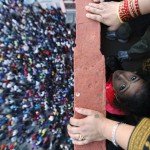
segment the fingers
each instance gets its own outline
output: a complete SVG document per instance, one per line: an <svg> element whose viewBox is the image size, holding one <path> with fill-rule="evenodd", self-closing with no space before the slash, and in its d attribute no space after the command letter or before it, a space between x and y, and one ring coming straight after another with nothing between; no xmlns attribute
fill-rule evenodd
<svg viewBox="0 0 150 150"><path fill-rule="evenodd" d="M81 114L86 116L90 116L95 114L98 112L89 109L81 108L75 108L75 111ZM84 124L84 118L82 119L77 119L73 117L70 118L70 123L72 126L79 127Z"/></svg>
<svg viewBox="0 0 150 150"><path fill-rule="evenodd" d="M73 141L85 141L86 139L83 135L79 134L73 134L69 133L69 135ZM81 140L81 138L82 138L82 139Z"/></svg>
<svg viewBox="0 0 150 150"><path fill-rule="evenodd" d="M97 113L96 111L84 108L77 108L76 106L75 111L83 115L89 116L93 115Z"/></svg>
<svg viewBox="0 0 150 150"><path fill-rule="evenodd" d="M100 14L101 12L101 10L99 9L88 6L86 6L85 9L90 12L94 14Z"/></svg>
<svg viewBox="0 0 150 150"><path fill-rule="evenodd" d="M90 143L86 140L81 141L75 140L73 140L72 143L76 145L84 145Z"/></svg>
<svg viewBox="0 0 150 150"><path fill-rule="evenodd" d="M100 14L103 9L104 6L99 4L89 3L89 5L85 6L85 8L88 12L96 14Z"/></svg>
<svg viewBox="0 0 150 150"><path fill-rule="evenodd" d="M91 3L90 3L86 6L85 7L86 10L90 12L90 10L97 9L102 10L109 4L108 2L104 2L99 4ZM92 9L92 8L93 8L94 9Z"/></svg>
<svg viewBox="0 0 150 150"><path fill-rule="evenodd" d="M99 9L102 8L98 6L100 6L100 4L90 3L86 6L84 7L88 10L90 8L95 8Z"/></svg>
<svg viewBox="0 0 150 150"><path fill-rule="evenodd" d="M100 0L92 0L95 2L100 2Z"/></svg>
<svg viewBox="0 0 150 150"><path fill-rule="evenodd" d="M92 1L97 3L98 2L104 2L104 0L94 0Z"/></svg>
<svg viewBox="0 0 150 150"><path fill-rule="evenodd" d="M119 27L121 24L117 24L119 25L111 26L107 29L109 30L107 31L116 31Z"/></svg>
<svg viewBox="0 0 150 150"><path fill-rule="evenodd" d="M79 139L80 135L81 134L76 134L68 133L72 140L76 140L75 141Z"/></svg>
<svg viewBox="0 0 150 150"><path fill-rule="evenodd" d="M67 127L69 135L70 134L78 134L79 132L79 128L75 127L72 126L68 124Z"/></svg>
<svg viewBox="0 0 150 150"><path fill-rule="evenodd" d="M102 16L93 14L88 14L90 13L86 14L87 19L88 18L99 22L103 22L103 20Z"/></svg>
<svg viewBox="0 0 150 150"><path fill-rule="evenodd" d="M82 145L89 143L88 142L86 139L86 136L85 138L83 134L81 134L79 127L74 127L68 124L67 127L69 136L71 137L73 144ZM84 138L83 140L80 140L81 137L79 136L83 136Z"/></svg>
<svg viewBox="0 0 150 150"><path fill-rule="evenodd" d="M73 126L78 127L82 125L82 123L81 119L77 119L72 117L70 119L70 124Z"/></svg>
<svg viewBox="0 0 150 150"><path fill-rule="evenodd" d="M112 26L110 26L110 28L109 26L107 30L110 31L115 31L116 29Z"/></svg>
<svg viewBox="0 0 150 150"><path fill-rule="evenodd" d="M93 20L100 22L103 22L103 18L101 14L102 14L103 8L104 5L102 4L97 4L91 3L87 6L85 6L85 8L89 13L86 14L86 17Z"/></svg>

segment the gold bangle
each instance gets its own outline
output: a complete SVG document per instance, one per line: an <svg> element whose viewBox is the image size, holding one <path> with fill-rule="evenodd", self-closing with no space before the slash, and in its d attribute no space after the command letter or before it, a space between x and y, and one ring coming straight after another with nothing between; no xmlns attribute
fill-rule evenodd
<svg viewBox="0 0 150 150"><path fill-rule="evenodd" d="M124 23L121 19L119 13L119 8L121 3L119 1L119 3L117 7L117 16L120 22L120 23Z"/></svg>

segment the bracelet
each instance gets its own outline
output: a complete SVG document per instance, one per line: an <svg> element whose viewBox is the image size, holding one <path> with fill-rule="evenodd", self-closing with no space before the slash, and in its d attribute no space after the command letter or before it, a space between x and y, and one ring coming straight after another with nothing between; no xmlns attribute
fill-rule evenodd
<svg viewBox="0 0 150 150"><path fill-rule="evenodd" d="M119 122L114 126L113 125L112 134L112 142L117 148L118 144L116 142L116 131L119 125L123 123Z"/></svg>
<svg viewBox="0 0 150 150"><path fill-rule="evenodd" d="M129 6L131 13L135 19L136 16L137 18L137 15L134 9L133 5L133 1L131 0L129 0Z"/></svg>
<svg viewBox="0 0 150 150"><path fill-rule="evenodd" d="M120 23L124 23L121 19L119 13L120 2L119 4L118 2L117 12L117 16L120 22Z"/></svg>
<svg viewBox="0 0 150 150"><path fill-rule="evenodd" d="M120 19L124 22L129 21L132 17L129 11L128 2L128 0L124 0L122 4L121 2L119 5L119 15Z"/></svg>
<svg viewBox="0 0 150 150"><path fill-rule="evenodd" d="M135 0L135 8L138 16L142 15L141 14L139 7L138 0Z"/></svg>

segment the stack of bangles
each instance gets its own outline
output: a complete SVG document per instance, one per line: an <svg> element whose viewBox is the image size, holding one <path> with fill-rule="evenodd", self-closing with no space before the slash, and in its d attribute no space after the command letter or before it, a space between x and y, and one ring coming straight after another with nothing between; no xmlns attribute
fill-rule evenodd
<svg viewBox="0 0 150 150"><path fill-rule="evenodd" d="M117 12L119 21L122 23L128 21L141 15L141 12L140 12L138 0L124 0L124 1L119 3Z"/></svg>

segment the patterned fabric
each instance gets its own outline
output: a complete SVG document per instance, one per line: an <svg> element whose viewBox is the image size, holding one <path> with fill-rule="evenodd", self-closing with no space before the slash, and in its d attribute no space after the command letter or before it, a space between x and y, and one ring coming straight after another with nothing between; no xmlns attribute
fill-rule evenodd
<svg viewBox="0 0 150 150"><path fill-rule="evenodd" d="M133 132L130 139L128 147L128 150L150 150L150 119L146 118L144 118L138 125Z"/></svg>
<svg viewBox="0 0 150 150"><path fill-rule="evenodd" d="M143 71L145 71L150 72L150 58L146 59L143 63L143 67L142 65Z"/></svg>

